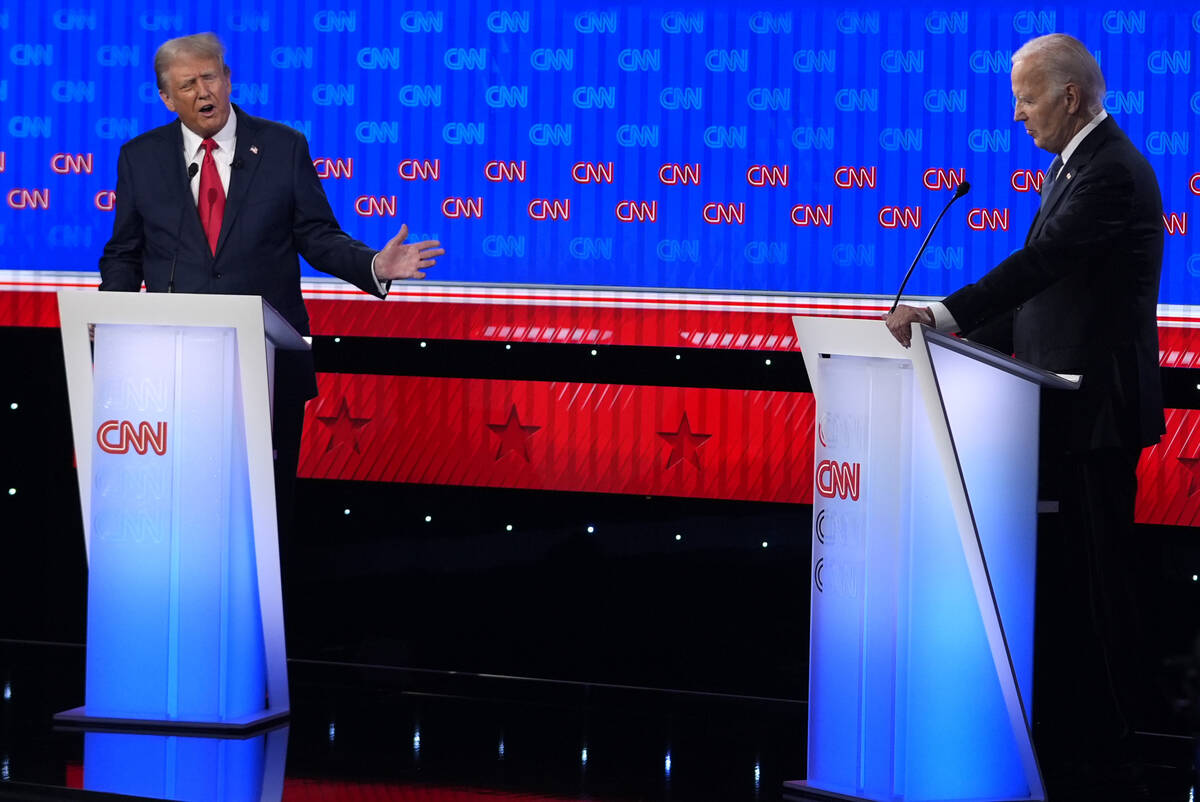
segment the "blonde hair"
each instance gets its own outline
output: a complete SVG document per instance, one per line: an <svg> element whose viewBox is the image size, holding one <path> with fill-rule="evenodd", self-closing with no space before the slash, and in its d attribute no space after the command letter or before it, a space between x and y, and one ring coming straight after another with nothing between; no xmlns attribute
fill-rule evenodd
<svg viewBox="0 0 1200 802"><path fill-rule="evenodd" d="M224 61L224 46L215 34L208 32L174 38L163 43L156 52L154 62L157 84L159 92L165 92L167 84L166 75L173 62L181 55L186 54L201 58L215 59L219 62L227 75L230 71L228 66Z"/></svg>

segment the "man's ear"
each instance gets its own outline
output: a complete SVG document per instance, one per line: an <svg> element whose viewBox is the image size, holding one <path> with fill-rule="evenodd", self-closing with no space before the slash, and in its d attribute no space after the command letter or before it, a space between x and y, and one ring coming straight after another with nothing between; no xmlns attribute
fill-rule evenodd
<svg viewBox="0 0 1200 802"><path fill-rule="evenodd" d="M1072 83L1067 83L1064 88L1064 96L1066 103L1066 109L1068 113L1074 115L1081 109L1081 96L1078 86Z"/></svg>
<svg viewBox="0 0 1200 802"><path fill-rule="evenodd" d="M167 93L160 91L160 98L168 110L174 113L176 112L175 104L170 98Z"/></svg>

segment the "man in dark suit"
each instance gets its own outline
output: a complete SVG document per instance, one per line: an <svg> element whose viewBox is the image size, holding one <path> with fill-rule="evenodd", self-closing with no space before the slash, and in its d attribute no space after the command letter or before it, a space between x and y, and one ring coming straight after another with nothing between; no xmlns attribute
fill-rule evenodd
<svg viewBox="0 0 1200 802"><path fill-rule="evenodd" d="M265 299L302 335L310 334L308 315L301 295L299 258L380 298L385 296L392 279L421 278L444 252L435 241L406 244L407 226L379 251L349 237L337 223L314 168L305 138L295 130L245 113L230 103L231 79L222 44L212 33L170 39L156 51L155 68L161 100L179 119L138 136L120 148L113 233L99 263L102 291L146 291L259 295ZM304 405L317 391L310 353L279 352L276 363L274 437L277 452L276 481L281 527L286 528L296 468Z"/></svg>
<svg viewBox="0 0 1200 802"><path fill-rule="evenodd" d="M1143 447L1156 443L1164 430L1156 312L1164 239L1161 198L1153 168L1102 107L1105 86L1099 65L1081 42L1066 35L1054 34L1031 40L1013 55L1011 76L1016 118L1039 147L1056 155L1043 181L1041 205L1023 246L978 280L928 307L901 306L887 318L888 328L907 347L914 321L949 331L962 331L1049 371L1083 375L1079 391L1044 395L1042 486L1060 500L1061 530L1047 544L1052 557L1039 565L1039 580L1051 580L1058 591L1051 600L1039 591L1039 628L1072 638L1073 647L1064 657L1073 674L1041 689L1042 710L1057 708L1055 693L1090 696L1064 714L1073 720L1053 722L1095 738L1102 749L1131 734L1143 674L1136 663L1136 607L1128 578L1138 459ZM1043 652L1038 663L1044 668L1055 659ZM1038 645L1051 646L1041 632Z"/></svg>

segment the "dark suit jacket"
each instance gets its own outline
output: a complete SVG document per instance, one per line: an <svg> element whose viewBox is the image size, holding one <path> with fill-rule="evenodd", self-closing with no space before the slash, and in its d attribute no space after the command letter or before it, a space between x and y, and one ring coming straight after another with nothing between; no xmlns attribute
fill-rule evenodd
<svg viewBox="0 0 1200 802"><path fill-rule="evenodd" d="M313 166L305 137L291 128L249 115L234 105L237 118L235 168L231 170L223 221L215 256L209 249L189 187L180 121L145 132L120 148L113 234L100 259L101 290L139 291L143 283L150 292L166 291L175 259L175 292L260 295L303 335L310 334L309 321L300 290L299 254L316 267L378 296L371 268L374 250L346 235L338 225ZM307 378L315 395L310 359Z"/></svg>
<svg viewBox="0 0 1200 802"><path fill-rule="evenodd" d="M1012 347L1016 357L1053 372L1083 374L1081 389L1051 399L1067 449L1080 451L1114 447L1135 448L1156 443L1164 428L1156 312L1164 239L1161 198L1156 177L1148 162L1110 116L1083 140L1060 175L1031 228L1024 247L1011 255L980 279L948 296L943 302L964 332L991 326L1011 313Z"/></svg>

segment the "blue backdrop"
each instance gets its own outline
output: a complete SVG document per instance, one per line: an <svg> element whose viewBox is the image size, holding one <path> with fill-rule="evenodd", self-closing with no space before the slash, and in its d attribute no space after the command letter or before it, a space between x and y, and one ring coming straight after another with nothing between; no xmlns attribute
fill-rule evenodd
<svg viewBox="0 0 1200 802"><path fill-rule="evenodd" d="M226 41L236 101L248 112L285 122L305 132L338 219L352 235L380 247L405 220L416 236L440 237L449 252L430 278L470 281L868 293L891 293L952 186L965 178L974 188L952 211L909 287L912 294L942 294L979 275L1021 243L1037 204L1036 189L1049 160L1013 121L1008 57L1023 41L1047 31L1072 32L1095 50L1109 82L1106 107L1153 162L1161 181L1168 234L1161 300L1185 305L1200 301L1200 255L1189 227L1200 203L1200 172L1190 152L1200 118L1200 89L1192 63L1200 45L1200 13L1183 5L1034 4L842 5L821 3L590 4L563 0L394 4L390 2L215 2L204 12L150 0L63 5L8 1L0 5L0 192L2 268L92 270L109 233L117 151L125 139L173 119L158 99L152 65L155 47L169 36L212 29Z"/></svg>

